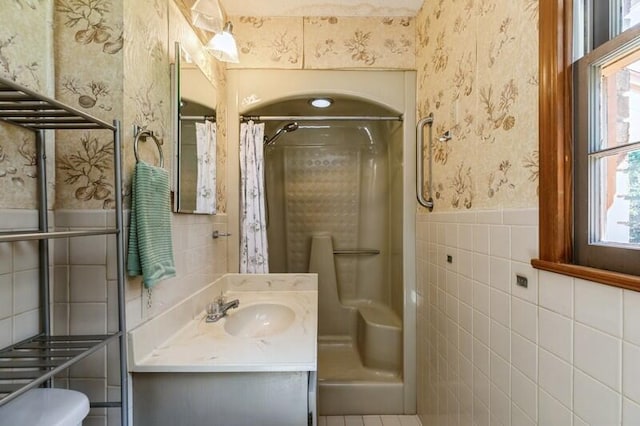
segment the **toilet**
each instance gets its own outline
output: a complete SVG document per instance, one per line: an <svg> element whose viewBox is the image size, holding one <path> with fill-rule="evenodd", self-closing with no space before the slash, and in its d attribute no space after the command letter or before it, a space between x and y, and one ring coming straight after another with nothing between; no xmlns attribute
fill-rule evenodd
<svg viewBox="0 0 640 426"><path fill-rule="evenodd" d="M81 426L83 419L89 414L89 400L84 394L72 390L48 388L36 388L28 391L0 408L0 426L14 426L18 425L31 426Z"/></svg>

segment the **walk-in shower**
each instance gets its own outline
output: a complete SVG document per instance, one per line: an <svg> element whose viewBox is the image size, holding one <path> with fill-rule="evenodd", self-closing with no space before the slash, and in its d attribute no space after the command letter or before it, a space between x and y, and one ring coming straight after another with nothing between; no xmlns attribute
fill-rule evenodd
<svg viewBox="0 0 640 426"><path fill-rule="evenodd" d="M291 95L238 111L240 116L265 123L264 166L269 223L267 228L270 272L313 272L318 274L318 358L319 414L326 415L412 413L415 409L414 366L415 284L414 235L406 232L414 227L414 178L407 175L405 164L416 164L406 156L414 154L415 149L407 149L407 133L414 125L406 123L405 97L395 95L401 102L384 102L345 90L341 92L334 90ZM315 110L309 103L310 98L329 94L333 102L330 108ZM395 73L396 89L402 92L407 82L405 73ZM368 74L371 90L376 88L375 78ZM317 83L310 82L308 87L318 87Z"/></svg>

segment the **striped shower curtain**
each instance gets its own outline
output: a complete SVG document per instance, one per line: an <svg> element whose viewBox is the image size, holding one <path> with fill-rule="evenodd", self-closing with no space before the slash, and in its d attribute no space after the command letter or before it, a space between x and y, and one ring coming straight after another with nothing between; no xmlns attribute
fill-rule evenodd
<svg viewBox="0 0 640 426"><path fill-rule="evenodd" d="M264 134L264 123L256 124L252 121L241 124L240 147L241 179L241 213L240 258L240 273L268 273L268 255L265 212L264 169L263 144Z"/></svg>

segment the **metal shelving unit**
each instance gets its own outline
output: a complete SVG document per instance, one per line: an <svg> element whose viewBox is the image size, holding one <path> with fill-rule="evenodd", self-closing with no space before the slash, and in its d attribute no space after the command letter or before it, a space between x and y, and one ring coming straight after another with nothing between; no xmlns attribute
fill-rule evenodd
<svg viewBox="0 0 640 426"><path fill-rule="evenodd" d="M49 379L111 342L119 341L121 395L119 402L92 402L91 407L121 407L121 426L128 426L127 404L128 380L126 357L124 271L124 241L123 228L121 137L120 124L118 120L108 123L78 110L0 77L0 121L34 131L37 151L39 223L38 229L0 233L0 242L39 240L39 264L41 333L26 340L0 350L0 407L28 390L41 385L49 385ZM54 232L49 231L47 215L47 200L45 140L45 131L49 129L65 130L84 129L107 130L113 132L114 150L114 187L116 210L116 227L94 230ZM50 311L49 249L47 240L55 238L76 238L93 235L116 235L116 249L119 328L117 332L109 335L85 336L51 336Z"/></svg>

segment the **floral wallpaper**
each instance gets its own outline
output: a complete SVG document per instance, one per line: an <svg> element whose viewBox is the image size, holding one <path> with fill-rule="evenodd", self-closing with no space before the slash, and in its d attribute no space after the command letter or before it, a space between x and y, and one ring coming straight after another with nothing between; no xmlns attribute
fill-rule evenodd
<svg viewBox="0 0 640 426"><path fill-rule="evenodd" d="M414 19L407 17L366 18L348 17L306 17L304 21L304 36L305 68L360 68L365 67L411 69L415 68L414 40L415 36Z"/></svg>
<svg viewBox="0 0 640 426"><path fill-rule="evenodd" d="M0 17L0 76L32 89L49 95L53 94L53 85L51 79L53 72L53 63L50 52L53 34L50 26L51 6L50 2L39 0L17 0L5 5ZM0 195L0 208L32 208L36 206L36 153L34 133L9 124L0 124ZM52 176L53 154L48 162L48 169ZM47 148L52 153L53 145Z"/></svg>
<svg viewBox="0 0 640 426"><path fill-rule="evenodd" d="M123 115L122 95L123 89L122 73L124 34L122 0L55 0L54 5L54 43L56 78L55 86L57 99L108 122ZM113 160L112 133L108 131L56 131L56 208L110 209L114 207L115 197L113 186Z"/></svg>
<svg viewBox="0 0 640 426"><path fill-rule="evenodd" d="M159 139L164 158L164 167L170 169L173 156L173 144L171 140L169 59L168 46L168 17L167 2L158 0L141 0L134 2L125 1L124 14L124 24L126 39L124 50L123 75L123 93L124 123L123 130L124 150L125 188L129 191L132 174L136 161L133 150L133 143L135 136L133 129L134 125L151 131ZM152 139L143 139L139 145L140 158L152 164L159 165L159 156L158 149Z"/></svg>
<svg viewBox="0 0 640 426"><path fill-rule="evenodd" d="M229 68L326 69L352 68L415 69L415 35L414 18L407 17L238 17L232 17L234 31L238 44L240 64L229 64Z"/></svg>
<svg viewBox="0 0 640 426"><path fill-rule="evenodd" d="M170 87L169 62L173 55L173 41L178 40L187 45L197 64L212 81L220 80L219 113L226 114L225 102L226 72L224 65L214 60L204 49L198 37L171 0L144 0L138 1L108 0L11 0L0 15L0 75L43 93L57 98L79 109L109 122L116 118L121 119L122 129L125 187L127 191L134 164L132 124L152 129L162 142L166 168L171 168L172 150L170 119ZM50 207L78 209L109 209L114 207L113 179L112 136L110 131L57 131L47 145L49 164ZM15 208L36 208L36 169L35 144L32 132L0 123L0 207ZM226 208L226 133L224 120L219 120L218 156L220 164L218 175L218 204L222 213ZM157 161L156 145L141 143L141 155L151 161Z"/></svg>
<svg viewBox="0 0 640 426"><path fill-rule="evenodd" d="M228 64L229 68L265 68L299 69L303 68L303 18L289 17L243 17L232 17L234 35L236 35L240 64Z"/></svg>
<svg viewBox="0 0 640 426"><path fill-rule="evenodd" d="M538 171L537 93L538 87L537 17L538 0L466 0L453 2L438 1L426 2L416 19L417 33L416 37L418 81L418 117L434 114L432 151L424 152L425 157L432 156L433 165L433 196L436 210L531 207L537 205ZM443 136L448 130L451 136L450 140Z"/></svg>

